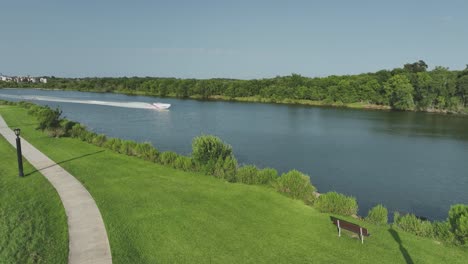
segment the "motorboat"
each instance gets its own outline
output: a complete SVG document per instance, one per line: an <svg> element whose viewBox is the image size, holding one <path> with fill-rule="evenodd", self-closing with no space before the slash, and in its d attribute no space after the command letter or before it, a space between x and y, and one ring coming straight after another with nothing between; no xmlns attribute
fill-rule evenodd
<svg viewBox="0 0 468 264"><path fill-rule="evenodd" d="M171 106L171 104L156 102L157 103L153 103L150 105L156 109L162 110L167 109Z"/></svg>

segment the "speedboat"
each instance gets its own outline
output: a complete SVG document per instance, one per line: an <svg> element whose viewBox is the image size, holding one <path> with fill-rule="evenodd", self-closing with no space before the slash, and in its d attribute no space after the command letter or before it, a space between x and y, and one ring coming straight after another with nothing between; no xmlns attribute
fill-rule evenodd
<svg viewBox="0 0 468 264"><path fill-rule="evenodd" d="M156 109L165 110L163 109L167 109L172 105L170 104L162 103L156 102L157 103L153 103L150 105Z"/></svg>

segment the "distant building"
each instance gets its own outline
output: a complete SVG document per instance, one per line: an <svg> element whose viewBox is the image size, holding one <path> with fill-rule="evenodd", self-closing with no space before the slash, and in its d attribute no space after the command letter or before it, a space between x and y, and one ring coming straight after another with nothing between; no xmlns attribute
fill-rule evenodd
<svg viewBox="0 0 468 264"><path fill-rule="evenodd" d="M0 76L0 80L3 81L7 81L7 77L5 76Z"/></svg>
<svg viewBox="0 0 468 264"><path fill-rule="evenodd" d="M43 77L39 79L40 82L46 84L47 82L47 78L43 78Z"/></svg>

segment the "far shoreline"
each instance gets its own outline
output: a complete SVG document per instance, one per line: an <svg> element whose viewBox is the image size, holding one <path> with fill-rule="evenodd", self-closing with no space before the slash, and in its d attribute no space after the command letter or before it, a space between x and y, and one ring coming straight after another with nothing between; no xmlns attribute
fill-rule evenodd
<svg viewBox="0 0 468 264"><path fill-rule="evenodd" d="M226 96L218 95L209 96L207 99L200 96L195 96L181 97L174 95L161 96L138 91L132 92L115 90L111 91L101 91L89 90L69 89L51 88L29 87L18 87L16 88L0 88L1 89L30 89L52 91L70 91L79 92L104 93L121 94L131 96L145 96L162 98L188 99L202 101L213 101L236 102L253 103L272 104L291 105L302 106L319 107L338 108L377 111L396 112L414 112L435 114L448 115L461 116L465 117L468 116L468 108L458 112L446 110L433 109L417 110L418 109L410 110L395 110L389 106L383 105L370 104L362 102L346 103L326 103L323 101L317 101L302 99L288 99L276 100L267 98L263 98L255 96L249 97L237 97L231 98Z"/></svg>

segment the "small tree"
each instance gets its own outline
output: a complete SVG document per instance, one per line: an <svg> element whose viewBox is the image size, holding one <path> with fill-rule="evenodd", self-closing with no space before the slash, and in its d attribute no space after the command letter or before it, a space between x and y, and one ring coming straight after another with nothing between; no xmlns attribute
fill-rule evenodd
<svg viewBox="0 0 468 264"><path fill-rule="evenodd" d="M413 99L413 95L414 89L409 79L405 76L400 74L401 75L396 75L390 78L384 85L384 89L389 100L391 106L396 109L401 110L410 110L414 109L415 105Z"/></svg>

